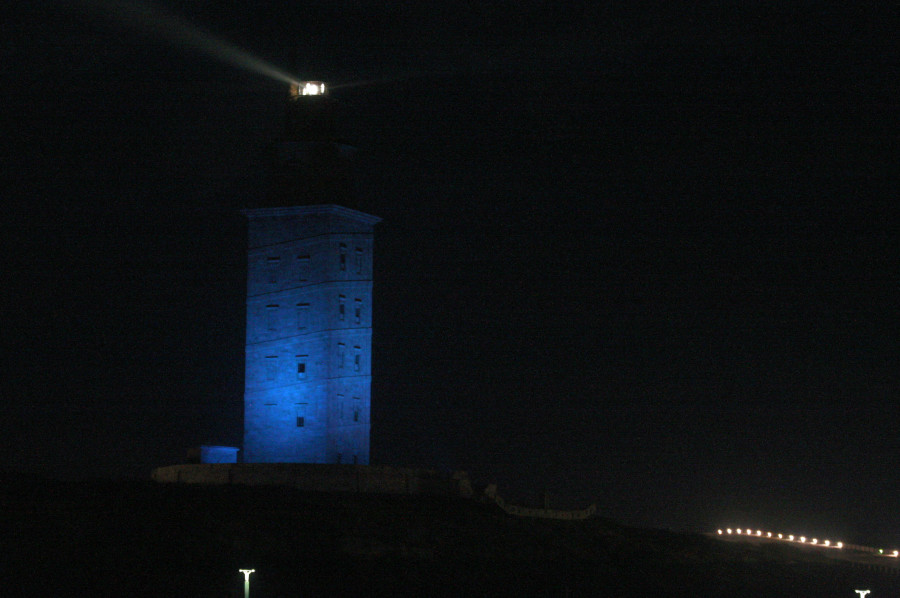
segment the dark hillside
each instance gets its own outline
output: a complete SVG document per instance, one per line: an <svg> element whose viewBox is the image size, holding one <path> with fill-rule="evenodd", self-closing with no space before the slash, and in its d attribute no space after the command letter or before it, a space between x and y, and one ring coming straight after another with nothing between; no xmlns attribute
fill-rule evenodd
<svg viewBox="0 0 900 598"><path fill-rule="evenodd" d="M782 546L756 546L722 542L705 536L626 528L600 518L580 523L511 518L493 506L446 498L310 494L282 488L199 487L104 481L64 483L6 474L0 476L3 514L0 544L7 575L4 596L242 596L242 580L238 568L254 568L250 595L261 598L276 596L767 596L852 597L856 587L887 590L900 579L828 561Z"/></svg>

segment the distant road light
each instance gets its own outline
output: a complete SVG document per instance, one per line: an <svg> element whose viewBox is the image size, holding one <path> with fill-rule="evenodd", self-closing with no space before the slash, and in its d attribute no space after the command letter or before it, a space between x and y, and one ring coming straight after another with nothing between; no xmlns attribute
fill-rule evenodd
<svg viewBox="0 0 900 598"><path fill-rule="evenodd" d="M794 541L795 537L794 535L789 535L788 537L789 541Z"/></svg>
<svg viewBox="0 0 900 598"><path fill-rule="evenodd" d="M732 534L732 530L731 528L727 528L727 534Z"/></svg>
<svg viewBox="0 0 900 598"><path fill-rule="evenodd" d="M717 532L720 536L721 535L723 534L723 530L722 529L718 529Z"/></svg>

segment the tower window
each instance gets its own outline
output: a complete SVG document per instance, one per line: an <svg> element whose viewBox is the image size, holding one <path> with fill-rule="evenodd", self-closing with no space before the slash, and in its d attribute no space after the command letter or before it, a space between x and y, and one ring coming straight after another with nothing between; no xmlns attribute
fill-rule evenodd
<svg viewBox="0 0 900 598"><path fill-rule="evenodd" d="M356 325L361 323L361 318L362 300L358 298L354 302L354 317Z"/></svg>
<svg viewBox="0 0 900 598"><path fill-rule="evenodd" d="M309 313L310 303L299 303L296 305L296 309L297 329L299 330L306 329L309 325Z"/></svg>
<svg viewBox="0 0 900 598"><path fill-rule="evenodd" d="M297 403L295 405L296 427L305 427L305 417L307 405L306 403Z"/></svg>
<svg viewBox="0 0 900 598"><path fill-rule="evenodd" d="M307 253L307 255L301 255L297 257L298 269L298 281L303 282L308 280L310 275L310 257Z"/></svg>
<svg viewBox="0 0 900 598"><path fill-rule="evenodd" d="M276 323L277 311L279 307L277 304L271 304L266 306L266 314L267 330L276 330Z"/></svg>
<svg viewBox="0 0 900 598"><path fill-rule="evenodd" d="M344 322L345 318L346 307L345 305L346 301L346 297L343 295L339 295L339 320Z"/></svg>
<svg viewBox="0 0 900 598"><path fill-rule="evenodd" d="M303 416L297 416L296 419L296 427L304 427L305 423L305 417Z"/></svg>
<svg viewBox="0 0 900 598"><path fill-rule="evenodd" d="M338 363L337 365L339 369L344 367L346 345L343 343L338 343Z"/></svg>
<svg viewBox="0 0 900 598"><path fill-rule="evenodd" d="M266 380L271 381L275 380L277 368L277 356L267 356L265 361L266 367L265 366L266 374Z"/></svg>
<svg viewBox="0 0 900 598"><path fill-rule="evenodd" d="M360 371L361 367L361 346L354 346L354 371Z"/></svg>
<svg viewBox="0 0 900 598"><path fill-rule="evenodd" d="M337 414L338 420L343 421L344 417L344 394L338 394L337 397L336 405L338 413Z"/></svg>
<svg viewBox="0 0 900 598"><path fill-rule="evenodd" d="M363 249L358 246L355 250L355 269L357 274L362 274L363 270Z"/></svg>
<svg viewBox="0 0 900 598"><path fill-rule="evenodd" d="M297 355L297 365L296 369L297 373L297 379L301 380L306 378L306 362L309 355Z"/></svg>
<svg viewBox="0 0 900 598"><path fill-rule="evenodd" d="M340 250L339 257L339 267L340 271L346 271L347 267L347 245L341 242L339 250Z"/></svg>
<svg viewBox="0 0 900 598"><path fill-rule="evenodd" d="M280 257L276 257L268 257L266 262L267 264L267 270L268 282L272 284L277 283L278 277L278 269L280 261Z"/></svg>

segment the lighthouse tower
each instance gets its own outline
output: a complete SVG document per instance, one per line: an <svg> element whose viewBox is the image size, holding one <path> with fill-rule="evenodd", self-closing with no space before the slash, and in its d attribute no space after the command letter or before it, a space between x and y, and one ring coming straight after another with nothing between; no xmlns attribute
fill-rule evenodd
<svg viewBox="0 0 900 598"><path fill-rule="evenodd" d="M248 256L246 353L243 462L328 463L369 464L373 251L373 226L381 219L337 204L350 201L349 164L352 149L335 138L336 104L329 98L322 83L312 82L293 86L288 104L284 139L279 142L276 154L276 175L272 191L264 206L242 210L248 221Z"/></svg>

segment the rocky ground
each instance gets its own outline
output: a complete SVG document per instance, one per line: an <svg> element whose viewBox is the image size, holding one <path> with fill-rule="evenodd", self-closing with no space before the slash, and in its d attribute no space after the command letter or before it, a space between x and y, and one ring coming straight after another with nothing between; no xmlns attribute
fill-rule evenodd
<svg viewBox="0 0 900 598"><path fill-rule="evenodd" d="M0 475L0 557L4 566L4 596L149 596L234 597L244 595L240 568L254 568L250 596L262 598L280 596L782 596L854 598L854 588L872 589L871 598L900 595L900 576L837 563L785 545L753 545L720 541L706 536L628 528L598 517L582 523L511 518L495 506L450 498L311 494L283 488L197 487L126 481L57 482L7 472Z"/></svg>

